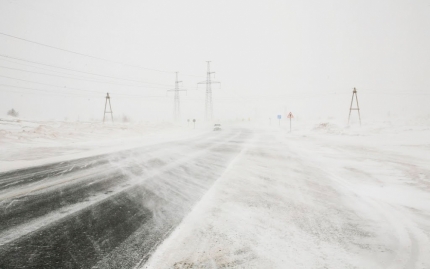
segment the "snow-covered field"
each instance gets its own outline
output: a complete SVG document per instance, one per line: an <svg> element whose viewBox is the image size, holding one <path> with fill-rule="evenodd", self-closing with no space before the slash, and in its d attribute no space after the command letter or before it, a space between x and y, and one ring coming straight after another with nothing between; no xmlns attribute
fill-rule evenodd
<svg viewBox="0 0 430 269"><path fill-rule="evenodd" d="M0 172L32 166L101 154L161 142L180 139L201 133L198 125L195 130L186 125L182 126L166 123L124 123L80 122L39 121L10 118L0 118Z"/></svg>
<svg viewBox="0 0 430 269"><path fill-rule="evenodd" d="M327 122L310 125L300 124L293 133L273 128L257 130L252 140L230 165L223 175L182 223L158 249L144 268L430 268L430 126L428 122L406 125L394 125L388 121L349 128L341 125Z"/></svg>
<svg viewBox="0 0 430 269"><path fill-rule="evenodd" d="M157 185L153 192L163 194L163 187L176 186L169 191L175 193L178 187L177 196L162 196L171 204L191 197L192 190L208 175L222 175L160 246L155 249L151 258L141 268L430 268L430 159L430 119L411 122L364 122L362 127L331 121L293 122L293 132L289 132L286 120L281 126L258 123L222 124L224 131L214 133L209 124L195 129L185 125L136 123L110 124L79 122L41 122L11 119L0 119L0 172L20 168L150 145L156 148L158 143L193 138L189 148L178 143L177 148L161 149L158 158L167 162L159 176L160 181L171 182ZM234 156L226 168L219 164L210 169L210 160L214 163L227 156ZM175 186L180 178L195 185ZM137 164L144 159L137 156L133 161ZM182 158L181 165L174 163L178 156ZM119 162L108 162L116 164L115 169L122 169ZM138 179L152 178L144 174ZM241 138L235 132L247 134ZM204 167L196 159L205 162ZM204 159L205 151L210 155ZM207 141L203 138L208 131Z"/></svg>

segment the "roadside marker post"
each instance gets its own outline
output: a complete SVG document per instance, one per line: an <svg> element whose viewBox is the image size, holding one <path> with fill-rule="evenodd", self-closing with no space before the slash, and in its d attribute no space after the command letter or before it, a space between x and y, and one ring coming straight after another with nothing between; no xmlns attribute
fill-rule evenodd
<svg viewBox="0 0 430 269"><path fill-rule="evenodd" d="M294 118L293 114L290 112L287 116L288 119L289 117L290 121L290 133L292 130L291 126L291 122L292 118Z"/></svg>
<svg viewBox="0 0 430 269"><path fill-rule="evenodd" d="M196 119L193 119L194 128L195 130L195 125Z"/></svg>
<svg viewBox="0 0 430 269"><path fill-rule="evenodd" d="M280 125L281 115L277 115L277 117L279 121L279 127Z"/></svg>

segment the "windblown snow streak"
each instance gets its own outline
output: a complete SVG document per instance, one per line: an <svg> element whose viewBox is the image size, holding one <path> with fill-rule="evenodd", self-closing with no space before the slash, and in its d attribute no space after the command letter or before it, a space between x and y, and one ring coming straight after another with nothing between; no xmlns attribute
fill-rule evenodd
<svg viewBox="0 0 430 269"><path fill-rule="evenodd" d="M240 151L243 145L252 134L239 128L235 130L203 136L196 139L165 143L121 152L9 172L0 174L0 201L2 210L0 214L0 268L131 268L146 261L151 252L190 211L222 173L229 163Z"/></svg>

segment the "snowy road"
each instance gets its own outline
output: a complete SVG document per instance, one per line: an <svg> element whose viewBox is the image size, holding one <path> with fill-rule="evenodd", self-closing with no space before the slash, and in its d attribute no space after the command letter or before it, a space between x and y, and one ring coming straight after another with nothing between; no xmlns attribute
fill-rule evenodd
<svg viewBox="0 0 430 269"><path fill-rule="evenodd" d="M420 128L416 130L372 132L364 129L350 135L323 134L316 132L290 134L280 129L237 128L208 133L193 138L162 143L114 153L4 173L0 175L0 268L316 268L430 268L430 153L430 128Z"/></svg>
<svg viewBox="0 0 430 269"><path fill-rule="evenodd" d="M392 134L375 134L362 130L363 135L328 135L309 132L303 135L273 130L255 131L253 138L228 170L213 186L196 207L162 244L143 268L397 268L430 268L430 151L429 129L422 127L420 131L396 132Z"/></svg>
<svg viewBox="0 0 430 269"><path fill-rule="evenodd" d="M144 263L155 248L180 222L220 176L229 164L239 153L246 142L252 137L252 133L244 129L233 129L220 132L212 132L193 139L158 144L115 153L7 172L0 175L0 268L132 268Z"/></svg>

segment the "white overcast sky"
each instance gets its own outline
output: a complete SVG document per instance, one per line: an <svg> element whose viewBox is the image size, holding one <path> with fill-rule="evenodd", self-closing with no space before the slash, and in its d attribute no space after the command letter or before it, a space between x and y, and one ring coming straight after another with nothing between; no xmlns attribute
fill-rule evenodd
<svg viewBox="0 0 430 269"><path fill-rule="evenodd" d="M222 82L221 86L213 85L215 119L271 117L291 111L300 117L334 117L346 120L353 87L357 88L363 118L369 118L389 115L425 116L430 114L430 1L233 1L144 1L78 0L68 1L53 0L47 1L0 0L0 96L0 118L13 106L23 117L42 119L97 120L102 118L105 92L111 92L114 115L142 119L166 120L172 118L173 96L165 91L174 87L175 71L179 71L179 76L188 92L181 93L182 118L204 118L204 85L196 89L196 83L206 79L206 61L212 61L211 67L216 73L214 79ZM132 67L78 55L26 42L6 35L13 36L92 56L165 72ZM107 76L98 76L47 66L55 66Z"/></svg>

